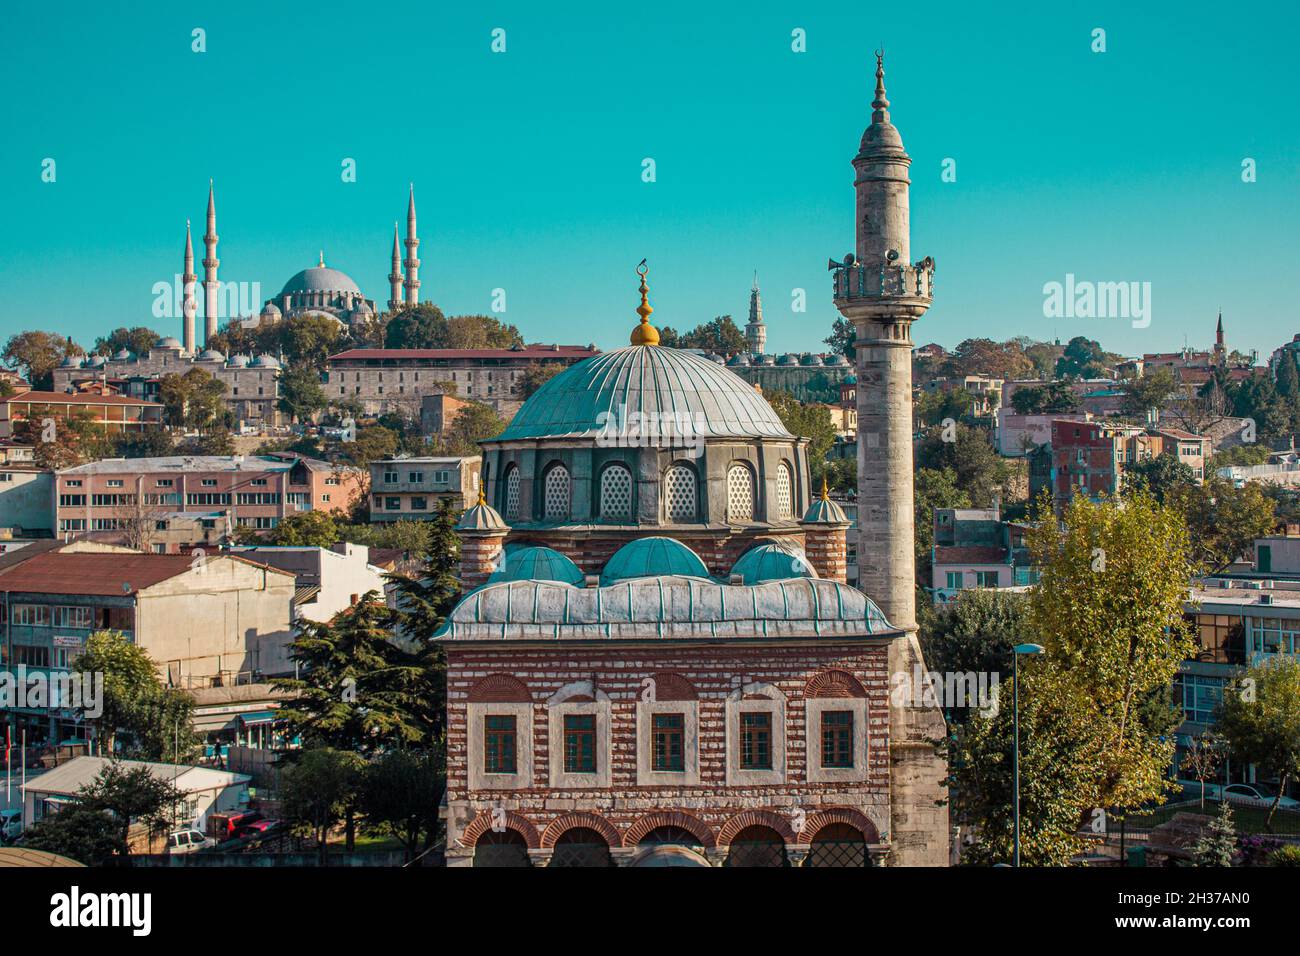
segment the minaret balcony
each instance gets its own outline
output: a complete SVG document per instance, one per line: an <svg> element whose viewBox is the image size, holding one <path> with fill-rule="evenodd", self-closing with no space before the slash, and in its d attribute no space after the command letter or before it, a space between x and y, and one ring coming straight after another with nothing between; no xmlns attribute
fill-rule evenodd
<svg viewBox="0 0 1300 956"><path fill-rule="evenodd" d="M933 261L928 259L914 265L871 266L859 264L839 264L832 269L833 296L837 303L864 300L899 299L906 300L923 300L927 307L933 298L934 280Z"/></svg>

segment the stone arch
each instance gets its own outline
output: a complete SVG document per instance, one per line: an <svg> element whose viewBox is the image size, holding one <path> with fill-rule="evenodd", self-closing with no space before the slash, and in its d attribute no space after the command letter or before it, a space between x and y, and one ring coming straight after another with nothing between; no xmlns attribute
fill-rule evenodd
<svg viewBox="0 0 1300 956"><path fill-rule="evenodd" d="M527 685L514 675L502 673L493 673L480 679L471 687L468 697L469 703L533 703L532 695Z"/></svg>
<svg viewBox="0 0 1300 956"><path fill-rule="evenodd" d="M697 838L705 849L713 848L715 844L714 834L708 826L691 814L683 811L656 811L647 814L638 819L624 832L622 846L627 847L636 847L645 836L657 828L664 826L673 826L682 828Z"/></svg>
<svg viewBox="0 0 1300 956"><path fill-rule="evenodd" d="M807 681L804 692L805 698L864 698L868 696L857 677L847 670L837 668L821 671Z"/></svg>
<svg viewBox="0 0 1300 956"><path fill-rule="evenodd" d="M808 816L797 841L802 844L808 844L821 829L830 824L841 823L851 826L863 833L867 844L880 842L879 832L873 822L859 810L847 807L833 807L821 810Z"/></svg>
<svg viewBox="0 0 1300 956"><path fill-rule="evenodd" d="M643 679L638 699L658 701L698 701L698 693L694 685L688 678L674 672L658 672L648 677L652 683L648 686L653 688L653 697L646 696L647 685Z"/></svg>
<svg viewBox="0 0 1300 956"><path fill-rule="evenodd" d="M570 682L562 686L546 699L546 706L553 706L565 703L576 703L598 701L609 701L609 695L604 691L594 687L590 679Z"/></svg>
<svg viewBox="0 0 1300 956"><path fill-rule="evenodd" d="M556 842L566 831L576 828L588 828L600 834L611 848L621 847L622 842L617 829L604 818L590 813L572 812L557 818L546 827L540 838L540 847L547 849L553 848Z"/></svg>
<svg viewBox="0 0 1300 956"><path fill-rule="evenodd" d="M474 818L462 833L458 841L462 847L473 848L481 835L492 828L493 812L491 808L483 808L478 810ZM529 849L536 849L540 847L540 838L536 827L526 818L512 811L505 811L504 825L506 829L512 829L523 837Z"/></svg>
<svg viewBox="0 0 1300 956"><path fill-rule="evenodd" d="M734 837L749 826L766 826L777 832L787 844L797 842L796 835L787 817L773 810L761 809L748 809L735 814L726 821L720 829L717 838L717 847L729 846Z"/></svg>

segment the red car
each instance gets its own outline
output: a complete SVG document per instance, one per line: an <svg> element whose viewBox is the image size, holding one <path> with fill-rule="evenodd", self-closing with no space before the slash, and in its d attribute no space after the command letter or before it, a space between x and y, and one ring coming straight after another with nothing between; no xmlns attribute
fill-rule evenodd
<svg viewBox="0 0 1300 956"><path fill-rule="evenodd" d="M254 824L265 819L259 811L250 811L228 818L226 832L226 839L233 839L243 835L239 832L243 828Z"/></svg>
<svg viewBox="0 0 1300 956"><path fill-rule="evenodd" d="M261 836L266 834L270 831L279 826L281 821L263 818L241 826L236 832L236 838L244 838L252 836Z"/></svg>

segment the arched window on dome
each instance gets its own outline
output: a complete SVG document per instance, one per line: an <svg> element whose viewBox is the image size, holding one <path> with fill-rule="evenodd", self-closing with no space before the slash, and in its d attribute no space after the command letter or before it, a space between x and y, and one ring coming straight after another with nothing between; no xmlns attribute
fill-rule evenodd
<svg viewBox="0 0 1300 956"><path fill-rule="evenodd" d="M631 520L633 512L633 480L631 470L625 465L616 463L608 466L601 472L599 506L599 514L602 519L620 521Z"/></svg>
<svg viewBox="0 0 1300 956"><path fill-rule="evenodd" d="M683 464L675 464L666 471L663 481L663 492L666 523L696 523L698 512L696 474L690 466Z"/></svg>
<svg viewBox="0 0 1300 956"><path fill-rule="evenodd" d="M570 515L570 476L567 468L562 465L555 465L546 472L544 483L544 519L548 521L566 521Z"/></svg>
<svg viewBox="0 0 1300 956"><path fill-rule="evenodd" d="M737 462L731 465L727 473L727 521L752 521L754 512L754 485L752 472L745 464Z"/></svg>
<svg viewBox="0 0 1300 956"><path fill-rule="evenodd" d="M520 500L520 474L517 466L512 465L508 468L505 478L505 491L504 514L507 519L515 519L519 518Z"/></svg>
<svg viewBox="0 0 1300 956"><path fill-rule="evenodd" d="M778 465L776 479L776 516L780 519L789 519L794 517L793 500L793 486L791 470L787 462L783 461Z"/></svg>

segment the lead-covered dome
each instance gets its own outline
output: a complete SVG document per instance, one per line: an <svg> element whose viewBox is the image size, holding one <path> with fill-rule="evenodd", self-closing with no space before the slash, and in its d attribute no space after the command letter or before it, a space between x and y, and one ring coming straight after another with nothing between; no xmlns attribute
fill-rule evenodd
<svg viewBox="0 0 1300 956"><path fill-rule="evenodd" d="M607 429L618 429L636 413L651 416L656 424L685 417L701 437L763 437L788 439L792 437L771 407L751 385L727 369L693 352L652 345L634 345L585 359L552 378L524 404L505 431L495 441L556 437L594 438Z"/></svg>
<svg viewBox="0 0 1300 956"><path fill-rule="evenodd" d="M323 266L304 269L288 280L281 291L280 296L306 292L337 292L354 293L359 296L361 292L356 283L346 274L339 270Z"/></svg>

